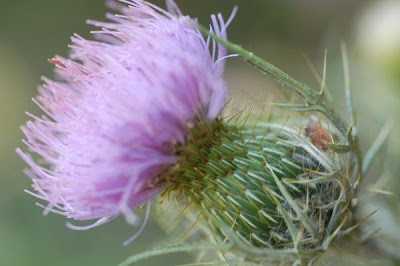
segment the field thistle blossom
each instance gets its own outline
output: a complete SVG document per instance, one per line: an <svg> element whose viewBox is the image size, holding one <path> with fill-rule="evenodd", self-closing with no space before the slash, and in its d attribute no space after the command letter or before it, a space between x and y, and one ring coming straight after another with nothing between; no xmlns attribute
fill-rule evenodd
<svg viewBox="0 0 400 266"><path fill-rule="evenodd" d="M212 27L205 28L181 13L173 1L167 1L169 12L140 0L126 0L127 7L110 1L110 6L120 11L122 15L107 15L111 22L88 22L103 29L94 33L98 41L89 41L75 35L72 40L70 60L58 56L49 61L55 65L59 82L46 79L35 102L46 114L41 117L30 116L34 119L23 127L29 152L17 151L30 167L25 173L32 179L34 192L29 193L49 203L44 208L76 220L99 219L93 225L81 227L69 224L72 229L87 229L104 223L121 214L125 215L128 222L135 224L137 220L131 210L145 203L157 194L191 210L179 212L178 216L201 217L198 221L206 228L207 236L215 245L201 245L175 246L156 253L203 249L216 251L225 262L236 255L235 263L251 261L258 263L311 263L338 237L343 237L358 227L363 220L355 218L353 211L358 202L357 193L361 178L369 167L372 155L363 162L356 133L356 124L346 122L333 106L323 80L320 91L314 90L292 78L274 66L240 47L227 41L226 31L237 9L225 23L221 15L212 16ZM227 89L222 77L228 49L279 81L282 85L297 92L305 103L276 104L281 108L296 112L289 122L279 116L236 114L222 117L221 113L227 102ZM345 70L347 103L351 121L355 121L349 88L348 76ZM141 255L127 260L128 264L146 256Z"/></svg>
<svg viewBox="0 0 400 266"><path fill-rule="evenodd" d="M110 6L120 11L123 15L107 15L111 22L88 21L103 30L94 32L99 41L86 40L78 35L72 36L71 54L69 60L58 56L48 61L56 65L58 82L44 78L45 83L40 89L40 95L33 101L46 113L42 118L28 114L34 119L21 128L27 138L24 142L31 152L16 151L31 166L26 172L33 182L34 191L29 193L49 203L46 209L76 220L100 219L93 225L104 223L122 213L135 222L130 210L145 203L161 190L162 181L157 184L157 177L177 162L176 149L186 143L188 131L197 123L209 123L216 119L226 102L227 94L225 83L222 78L226 48L204 38L194 26L194 20L182 15L173 2L169 2L170 13L143 1L123 1L130 6L125 6L109 1ZM227 24L219 17L213 17L213 32L226 39ZM79 227L69 226L78 229L86 229L91 227ZM29 154L37 154L40 158L36 159Z"/></svg>

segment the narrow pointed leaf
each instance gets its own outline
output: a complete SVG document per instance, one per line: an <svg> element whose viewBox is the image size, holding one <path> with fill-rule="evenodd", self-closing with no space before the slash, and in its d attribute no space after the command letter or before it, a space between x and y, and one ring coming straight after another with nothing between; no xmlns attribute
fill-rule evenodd
<svg viewBox="0 0 400 266"><path fill-rule="evenodd" d="M136 254L129 257L123 262L118 266L127 266L142 260L156 256L162 255L179 252L184 252L198 250L206 250L225 251L231 248L231 244L217 244L201 243L197 243L191 244L186 243L182 244L175 244L162 247L155 248L151 250L146 251L142 253Z"/></svg>
<svg viewBox="0 0 400 266"><path fill-rule="evenodd" d="M292 111L304 112L313 111L319 111L319 110L318 106L311 106L304 104L293 104L277 103L273 103L272 105L280 108Z"/></svg>
<svg viewBox="0 0 400 266"><path fill-rule="evenodd" d="M346 45L343 41L341 44L342 58L343 62L343 66L345 82L345 91L346 103L349 114L351 119L354 119L354 108L353 104L352 95L350 87L350 73L349 66L347 49Z"/></svg>
<svg viewBox="0 0 400 266"><path fill-rule="evenodd" d="M393 127L393 120L389 120L385 125L380 132L378 136L370 148L365 155L362 166L362 173L365 174L367 173L374 159L378 153L378 152L388 137Z"/></svg>
<svg viewBox="0 0 400 266"><path fill-rule="evenodd" d="M329 143L325 142L324 144L329 147L332 151L339 153L345 153L351 151L351 149L349 145L345 144L333 143Z"/></svg>

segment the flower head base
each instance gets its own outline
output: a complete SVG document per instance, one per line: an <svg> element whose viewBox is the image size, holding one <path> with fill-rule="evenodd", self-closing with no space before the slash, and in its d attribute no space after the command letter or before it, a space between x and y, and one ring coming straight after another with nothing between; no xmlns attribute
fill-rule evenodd
<svg viewBox="0 0 400 266"><path fill-rule="evenodd" d="M223 60L227 51L221 46L209 53L210 40L204 40L189 17L174 15L142 1L130 0L127 8L111 1L111 6L120 10L123 15L109 16L111 23L88 22L104 29L93 33L103 41L89 41L75 35L72 40L70 60L59 57L50 60L56 67L60 82L44 79L45 83L40 89L40 94L34 101L47 115L40 118L32 115L33 120L22 127L27 139L25 143L31 152L40 156L41 160L34 160L31 155L18 149L18 154L31 166L27 173L33 181L34 195L50 203L47 209L77 220L98 219L102 223L147 201L160 190L151 180L177 161L173 147L185 143L188 129L195 120L210 122L218 116L226 101L226 88L221 76L224 68ZM227 26L220 17L213 17L214 31L224 39ZM171 10L175 7L170 3Z"/></svg>
<svg viewBox="0 0 400 266"><path fill-rule="evenodd" d="M182 147L179 168L172 168L166 176L168 184L163 194L172 194L178 198L172 202L182 202L194 207L194 212L199 213L207 222L214 238L223 242L230 241L235 243L240 242L249 247L268 248L275 250L296 248L300 243L304 249L316 251L313 256L319 252L321 243L327 240L323 233L326 227L332 227L331 214L334 205L339 201L340 187L336 178L324 179L339 167L330 158L330 154L325 153L293 125L289 126L258 121L254 126L248 120L245 125L217 119L211 125L199 125L190 132L189 144ZM189 217L199 217L187 211ZM270 260L277 259L270 254ZM256 260L260 258L249 258L247 260Z"/></svg>

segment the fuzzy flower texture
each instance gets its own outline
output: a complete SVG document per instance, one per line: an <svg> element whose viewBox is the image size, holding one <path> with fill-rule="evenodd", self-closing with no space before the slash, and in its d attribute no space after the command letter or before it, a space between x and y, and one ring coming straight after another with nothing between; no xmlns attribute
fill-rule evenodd
<svg viewBox="0 0 400 266"><path fill-rule="evenodd" d="M87 227L69 226L75 229L87 229L106 222L121 214L129 215L132 209L147 202L160 191L162 184L152 184L153 179L176 162L175 147L185 144L187 133L196 121L210 122L217 118L226 102L227 95L226 86L222 78L226 50L209 39L204 39L194 25L195 21L187 16L183 16L172 1L168 2L168 12L140 0L125 0L125 4L109 3L112 8L119 11L121 15L108 15L109 22L88 21L93 25L101 27L100 31L93 32L97 40L86 40L76 34L72 39L70 59L58 57L48 60L56 66L57 82L45 78L39 96L33 101L46 113L42 118L29 114L32 118L23 128L29 152L17 151L30 167L26 172L33 182L34 192L27 192L48 203L44 210L61 214L75 220L85 220L98 219L96 223ZM231 19L226 22L219 15L212 17L213 26L209 28L222 38L226 38L226 29Z"/></svg>

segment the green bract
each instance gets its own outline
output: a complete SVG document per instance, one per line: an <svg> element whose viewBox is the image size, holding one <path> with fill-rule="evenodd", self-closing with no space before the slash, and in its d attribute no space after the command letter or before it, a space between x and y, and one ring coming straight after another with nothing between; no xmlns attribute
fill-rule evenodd
<svg viewBox="0 0 400 266"><path fill-rule="evenodd" d="M315 255L328 245L339 226L345 222L347 210L349 206L349 197L343 198L350 184L335 171L340 167L333 152L324 153L307 138L300 129L275 124L259 122L254 126L221 120L217 120L210 125L203 124L191 129L187 145L177 148L176 152L180 157L178 164L159 179L166 182L165 195L175 195L176 201L185 204L191 203L207 220L213 233L221 242L225 239L234 242L238 241L250 247L274 249L274 250L300 248L315 252ZM248 259L259 261L259 258L253 257ZM239 245L234 248L240 249Z"/></svg>

